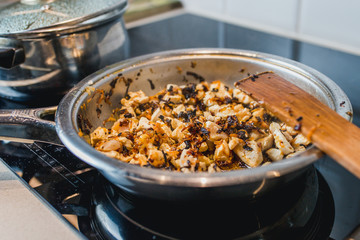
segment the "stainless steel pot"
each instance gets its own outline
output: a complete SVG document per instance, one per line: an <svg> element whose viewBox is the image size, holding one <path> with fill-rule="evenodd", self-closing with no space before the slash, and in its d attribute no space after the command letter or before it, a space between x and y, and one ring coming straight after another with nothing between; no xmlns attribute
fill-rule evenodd
<svg viewBox="0 0 360 240"><path fill-rule="evenodd" d="M57 109L55 123L41 120L40 116L47 113L44 109L30 110L26 112L12 111L2 111L0 115L0 122L9 124L14 128L17 124L24 129L17 134L22 137L44 140L48 140L50 136L44 136L40 133L49 133L54 141L55 137L51 134L55 127L62 143L79 158L98 169L106 178L120 188L137 195L153 198L173 200L216 199L235 197L249 197L260 195L294 181L304 174L310 165L322 155L318 149L312 147L295 157L261 167L243 170L215 173L193 173L187 174L156 169L144 168L126 163L107 157L93 148L78 134L80 129L84 133L91 131L102 124L110 115L113 109L120 107L120 99L125 96L127 91L135 91L141 89L147 94L153 94L169 83L179 84L199 81L193 76L200 76L209 81L220 79L229 86L233 86L234 82L250 74L271 70L309 92L338 112L342 116L349 120L352 110L349 100L342 90L330 79L313 69L302 64L281 57L257 52L229 49L189 49L163 52L130 59L110 66L87 77L75 86L62 100ZM15 130L8 132L8 136L14 136ZM120 75L126 79L125 83L119 80ZM149 78L156 87L150 87ZM343 100L350 104L342 105ZM108 101L102 101L104 96Z"/></svg>
<svg viewBox="0 0 360 240"><path fill-rule="evenodd" d="M51 96L55 94L62 95L86 76L106 66L127 58L129 54L129 44L128 35L124 25L122 17L127 5L127 0L112 1L117 3L112 7L101 10L96 10L91 14L58 22L51 22L47 25L41 25L37 28L24 30L14 30L10 32L0 32L0 95L9 98L17 100L26 100L32 98ZM67 14L60 12L55 12L47 2L35 1L42 4L31 6L33 10L11 12L9 16L23 16L29 14L35 14L37 10L45 16L48 10L50 17L60 17ZM51 2L61 5L64 1ZM21 18L18 22L24 22ZM3 31L7 30L3 27Z"/></svg>

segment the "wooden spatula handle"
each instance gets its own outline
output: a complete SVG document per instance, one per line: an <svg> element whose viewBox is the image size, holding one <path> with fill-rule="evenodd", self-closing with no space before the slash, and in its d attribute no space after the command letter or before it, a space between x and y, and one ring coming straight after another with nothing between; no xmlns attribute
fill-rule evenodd
<svg viewBox="0 0 360 240"><path fill-rule="evenodd" d="M301 130L302 134L311 140L314 145L327 154L355 175L360 178L360 129L345 119L330 108L311 95L295 85L287 81L281 77L271 72L266 72L240 81L236 83L236 87L251 95L255 100L259 101L271 112L281 120L290 126Z"/></svg>

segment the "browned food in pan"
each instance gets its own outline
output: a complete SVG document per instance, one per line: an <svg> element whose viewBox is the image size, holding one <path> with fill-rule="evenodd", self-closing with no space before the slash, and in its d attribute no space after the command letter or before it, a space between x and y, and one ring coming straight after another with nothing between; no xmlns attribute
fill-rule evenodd
<svg viewBox="0 0 360 240"><path fill-rule="evenodd" d="M91 145L108 156L133 164L184 172L211 172L256 167L287 158L303 151L311 142L297 131L281 122L270 114L248 95L238 89L233 89L226 86L220 81L209 83L204 81L198 84L188 84L184 86L169 84L161 91L153 96L146 96L142 91L130 92L121 101L122 106L118 113L119 117L110 129L99 127L90 134Z"/></svg>

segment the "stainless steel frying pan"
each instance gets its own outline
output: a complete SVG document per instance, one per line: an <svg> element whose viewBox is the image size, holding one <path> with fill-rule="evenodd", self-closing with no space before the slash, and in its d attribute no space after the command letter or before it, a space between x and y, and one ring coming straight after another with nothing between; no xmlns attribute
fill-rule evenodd
<svg viewBox="0 0 360 240"><path fill-rule="evenodd" d="M342 116L350 121L352 110L349 100L342 90L331 80L314 69L294 61L273 55L250 51L227 49L186 49L152 54L131 59L110 66L89 76L76 85L62 100L57 108L55 122L43 120L41 116L51 113L55 109L44 109L1 111L0 117L1 127L0 135L11 137L19 137L54 142L59 144L63 143L69 150L82 160L98 169L107 179L120 188L130 193L151 198L171 200L189 200L220 199L234 197L250 197L268 192L298 179L302 176L313 162L321 157L322 153L317 148L313 147L295 157L258 168L216 173L191 173L187 174L157 169L146 168L128 164L108 157L92 148L86 141L86 133L103 124L109 117L113 109L120 107L120 99L125 96L127 91L136 91L141 89L147 94L154 94L169 83L173 83L181 85L187 82L198 82L201 77L208 81L221 80L228 86L233 86L234 82L250 74L271 70L307 91L335 110ZM85 137L79 137L79 130L85 133ZM126 81L119 80L119 76L123 76Z"/></svg>

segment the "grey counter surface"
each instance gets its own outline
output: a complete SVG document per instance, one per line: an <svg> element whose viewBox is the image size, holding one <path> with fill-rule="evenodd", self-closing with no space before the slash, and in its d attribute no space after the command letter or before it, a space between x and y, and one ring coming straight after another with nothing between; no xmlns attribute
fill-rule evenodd
<svg viewBox="0 0 360 240"><path fill-rule="evenodd" d="M13 172L9 168L0 158L0 214L1 218L0 231L2 240L26 239L31 240L48 240L83 239L85 238L58 213L44 201L32 190Z"/></svg>

